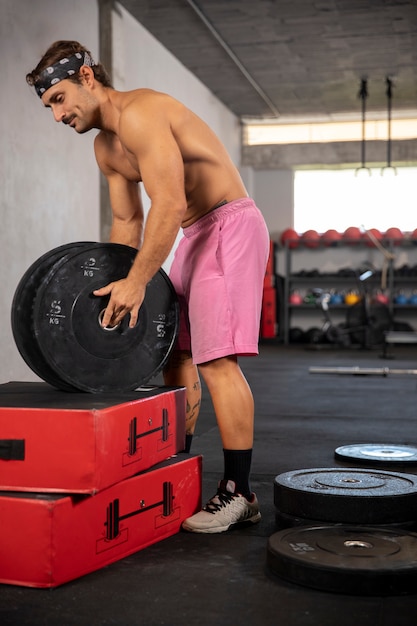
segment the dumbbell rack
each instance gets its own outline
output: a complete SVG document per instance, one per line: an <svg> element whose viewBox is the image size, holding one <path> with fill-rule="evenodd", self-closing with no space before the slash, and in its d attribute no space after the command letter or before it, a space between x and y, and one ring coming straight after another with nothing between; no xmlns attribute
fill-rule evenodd
<svg viewBox="0 0 417 626"><path fill-rule="evenodd" d="M0 582L33 587L54 587L101 568L179 532L183 520L201 508L201 457L181 453L185 440L185 388L144 387L132 392L95 394L71 393L56 389L46 383L15 383L0 384L0 517L2 524L0 543Z"/></svg>

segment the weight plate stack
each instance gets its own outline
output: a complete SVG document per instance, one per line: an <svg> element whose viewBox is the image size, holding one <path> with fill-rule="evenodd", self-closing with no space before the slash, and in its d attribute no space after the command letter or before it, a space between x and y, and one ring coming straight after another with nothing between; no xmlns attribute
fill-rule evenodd
<svg viewBox="0 0 417 626"><path fill-rule="evenodd" d="M274 482L274 502L279 513L296 518L324 522L349 524L372 525L397 524L416 521L417 499L417 476L403 473L366 469L314 468L293 471L276 476Z"/></svg>
<svg viewBox="0 0 417 626"><path fill-rule="evenodd" d="M161 371L173 348L178 334L179 316L178 300L170 280L161 268L148 284L144 300L139 312L139 319L134 328L130 329L128 315L114 328L103 328L100 322L110 297L95 297L92 291L126 277L138 252L132 248L118 244L80 243L63 246L45 255L28 270L18 285L12 305L12 329L18 349L26 362L41 378L60 389L95 393L104 392L122 392L132 390L144 384Z"/></svg>
<svg viewBox="0 0 417 626"><path fill-rule="evenodd" d="M335 525L337 526L308 526L283 530L270 536L267 546L267 564L273 573L290 582L328 592L366 596L382 596L415 593L417 582L417 534L404 531L384 528L365 528L358 526Z"/></svg>

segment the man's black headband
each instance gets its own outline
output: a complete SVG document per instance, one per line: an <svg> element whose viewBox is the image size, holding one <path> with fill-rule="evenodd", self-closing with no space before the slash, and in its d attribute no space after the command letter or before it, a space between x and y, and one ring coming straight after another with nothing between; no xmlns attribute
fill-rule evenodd
<svg viewBox="0 0 417 626"><path fill-rule="evenodd" d="M64 79L68 78L78 72L83 65L91 66L96 65L88 52L82 53L78 52L73 55L68 57L65 57L41 72L34 85L36 91L39 97L40 97L51 87Z"/></svg>

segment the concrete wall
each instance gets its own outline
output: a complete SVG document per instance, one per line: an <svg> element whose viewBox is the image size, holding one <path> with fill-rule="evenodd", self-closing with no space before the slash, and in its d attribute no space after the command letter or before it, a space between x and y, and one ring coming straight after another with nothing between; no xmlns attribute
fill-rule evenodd
<svg viewBox="0 0 417 626"><path fill-rule="evenodd" d="M2 180L0 191L0 205L2 224L0 232L0 256L2 295L2 305L0 309L0 382L36 379L18 353L11 333L10 316L12 300L17 285L24 272L40 255L57 246L72 241L97 240L99 231L99 211L98 174L92 150L92 135L78 136L70 129L55 123L49 110L44 109L34 91L26 84L25 75L34 68L49 45L59 39L75 39L85 42L97 55L98 37L97 28L98 10L96 0L73 0L67 3L54 0L0 0L0 55L2 59L0 102L0 132L2 148L0 152L0 169Z"/></svg>
<svg viewBox="0 0 417 626"><path fill-rule="evenodd" d="M360 165L361 155L361 142L345 142L280 145L266 145L244 146L242 152L242 161L244 165L253 167L257 169L286 169L314 167L332 168L344 166L343 167L355 168ZM391 151L392 163L397 166L415 166L417 162L417 139L393 141ZM366 165L370 167L381 167L386 164L387 148L385 141L366 141Z"/></svg>
<svg viewBox="0 0 417 626"><path fill-rule="evenodd" d="M254 180L253 189L254 195L265 216L272 239L278 240L279 235L284 229L293 226L294 186L294 174L292 170L261 170L254 170Z"/></svg>

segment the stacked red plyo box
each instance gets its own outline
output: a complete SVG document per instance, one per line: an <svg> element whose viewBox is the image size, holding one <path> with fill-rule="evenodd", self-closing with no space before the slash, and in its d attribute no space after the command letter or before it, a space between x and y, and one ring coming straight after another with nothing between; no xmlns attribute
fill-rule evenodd
<svg viewBox="0 0 417 626"><path fill-rule="evenodd" d="M16 383L0 384L0 517L2 530L0 540L0 582L35 587L54 587L101 568L179 532L183 520L201 508L201 457L178 453L185 448L185 388L149 387L121 394L100 394L70 393L55 389L46 383Z"/></svg>

